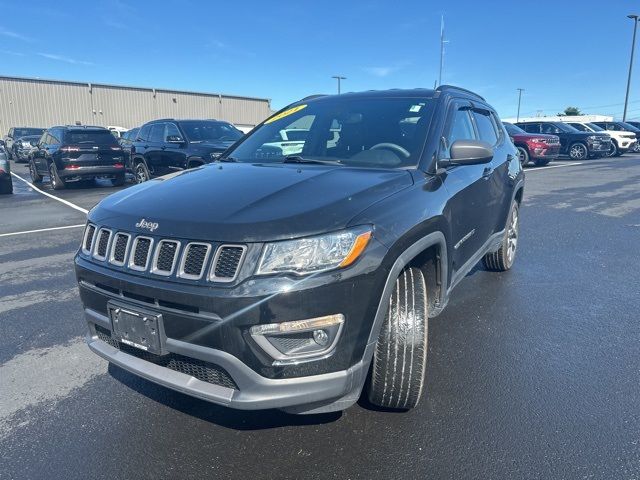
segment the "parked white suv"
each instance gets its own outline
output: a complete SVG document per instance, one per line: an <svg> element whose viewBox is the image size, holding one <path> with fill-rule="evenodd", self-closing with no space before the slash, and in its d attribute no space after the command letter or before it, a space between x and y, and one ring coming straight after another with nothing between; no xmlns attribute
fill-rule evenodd
<svg viewBox="0 0 640 480"><path fill-rule="evenodd" d="M610 130L606 130L599 126L592 123L584 122L565 122L568 124L581 131L606 133L611 136L611 147L608 156L610 157L622 155L624 153L631 150L635 147L637 141L634 133L622 131Z"/></svg>

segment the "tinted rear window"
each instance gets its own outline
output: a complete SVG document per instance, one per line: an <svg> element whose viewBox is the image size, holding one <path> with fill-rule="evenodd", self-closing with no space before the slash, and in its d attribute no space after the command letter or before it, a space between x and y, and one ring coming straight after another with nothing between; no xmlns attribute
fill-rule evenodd
<svg viewBox="0 0 640 480"><path fill-rule="evenodd" d="M35 128L16 128L15 130L14 128L13 138L17 138L29 135L41 135L43 134L45 129Z"/></svg>
<svg viewBox="0 0 640 480"><path fill-rule="evenodd" d="M74 144L112 144L117 145L117 140L108 130L100 131L102 130L94 131L72 131L74 130L65 132L64 141L65 143Z"/></svg>

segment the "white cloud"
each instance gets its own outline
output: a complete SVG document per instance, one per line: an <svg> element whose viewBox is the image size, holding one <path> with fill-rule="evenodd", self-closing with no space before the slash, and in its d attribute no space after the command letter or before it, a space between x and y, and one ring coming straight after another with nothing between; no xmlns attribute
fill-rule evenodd
<svg viewBox="0 0 640 480"><path fill-rule="evenodd" d="M0 35L11 38L23 41L30 42L33 40L31 38L12 31L6 29L2 27L0 27Z"/></svg>
<svg viewBox="0 0 640 480"><path fill-rule="evenodd" d="M51 60L63 62L76 65L85 65L87 66L94 65L94 63L60 55L47 53L38 53L37 55Z"/></svg>
<svg viewBox="0 0 640 480"><path fill-rule="evenodd" d="M399 69L397 67L387 66L377 66L373 67L365 67L364 70L368 73L375 76L381 77L385 77Z"/></svg>

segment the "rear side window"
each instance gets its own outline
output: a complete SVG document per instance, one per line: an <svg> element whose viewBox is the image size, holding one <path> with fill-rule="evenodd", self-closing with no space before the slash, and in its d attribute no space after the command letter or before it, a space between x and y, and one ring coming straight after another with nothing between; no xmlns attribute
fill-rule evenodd
<svg viewBox="0 0 640 480"><path fill-rule="evenodd" d="M151 130L149 136L149 141L151 142L160 143L164 142L164 135L165 123L156 123L151 126Z"/></svg>
<svg viewBox="0 0 640 480"><path fill-rule="evenodd" d="M146 141L148 140L151 127L150 125L144 125L140 130L136 138L142 141Z"/></svg>
<svg viewBox="0 0 640 480"><path fill-rule="evenodd" d="M491 120L490 114L478 111L473 111L472 115L473 115L479 135L479 139L488 143L491 145L495 145L498 140L498 135L494 124L492 118Z"/></svg>
<svg viewBox="0 0 640 480"><path fill-rule="evenodd" d="M107 130L94 130L90 131L76 130L71 130L66 132L64 138L64 142L70 144L78 144L113 145L117 145L116 138Z"/></svg>
<svg viewBox="0 0 640 480"><path fill-rule="evenodd" d="M540 131L539 124L524 124L522 128L527 132L530 133L540 133Z"/></svg>

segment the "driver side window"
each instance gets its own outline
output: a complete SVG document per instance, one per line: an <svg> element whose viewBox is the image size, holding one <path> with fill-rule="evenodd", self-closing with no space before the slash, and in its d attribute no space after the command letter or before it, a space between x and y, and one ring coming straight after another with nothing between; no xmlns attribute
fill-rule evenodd
<svg viewBox="0 0 640 480"><path fill-rule="evenodd" d="M467 108L458 108L455 112L452 121L449 133L446 137L443 137L443 143L441 153L441 158L450 158L450 148L453 143L458 140L475 140L476 137L470 115L470 110Z"/></svg>

